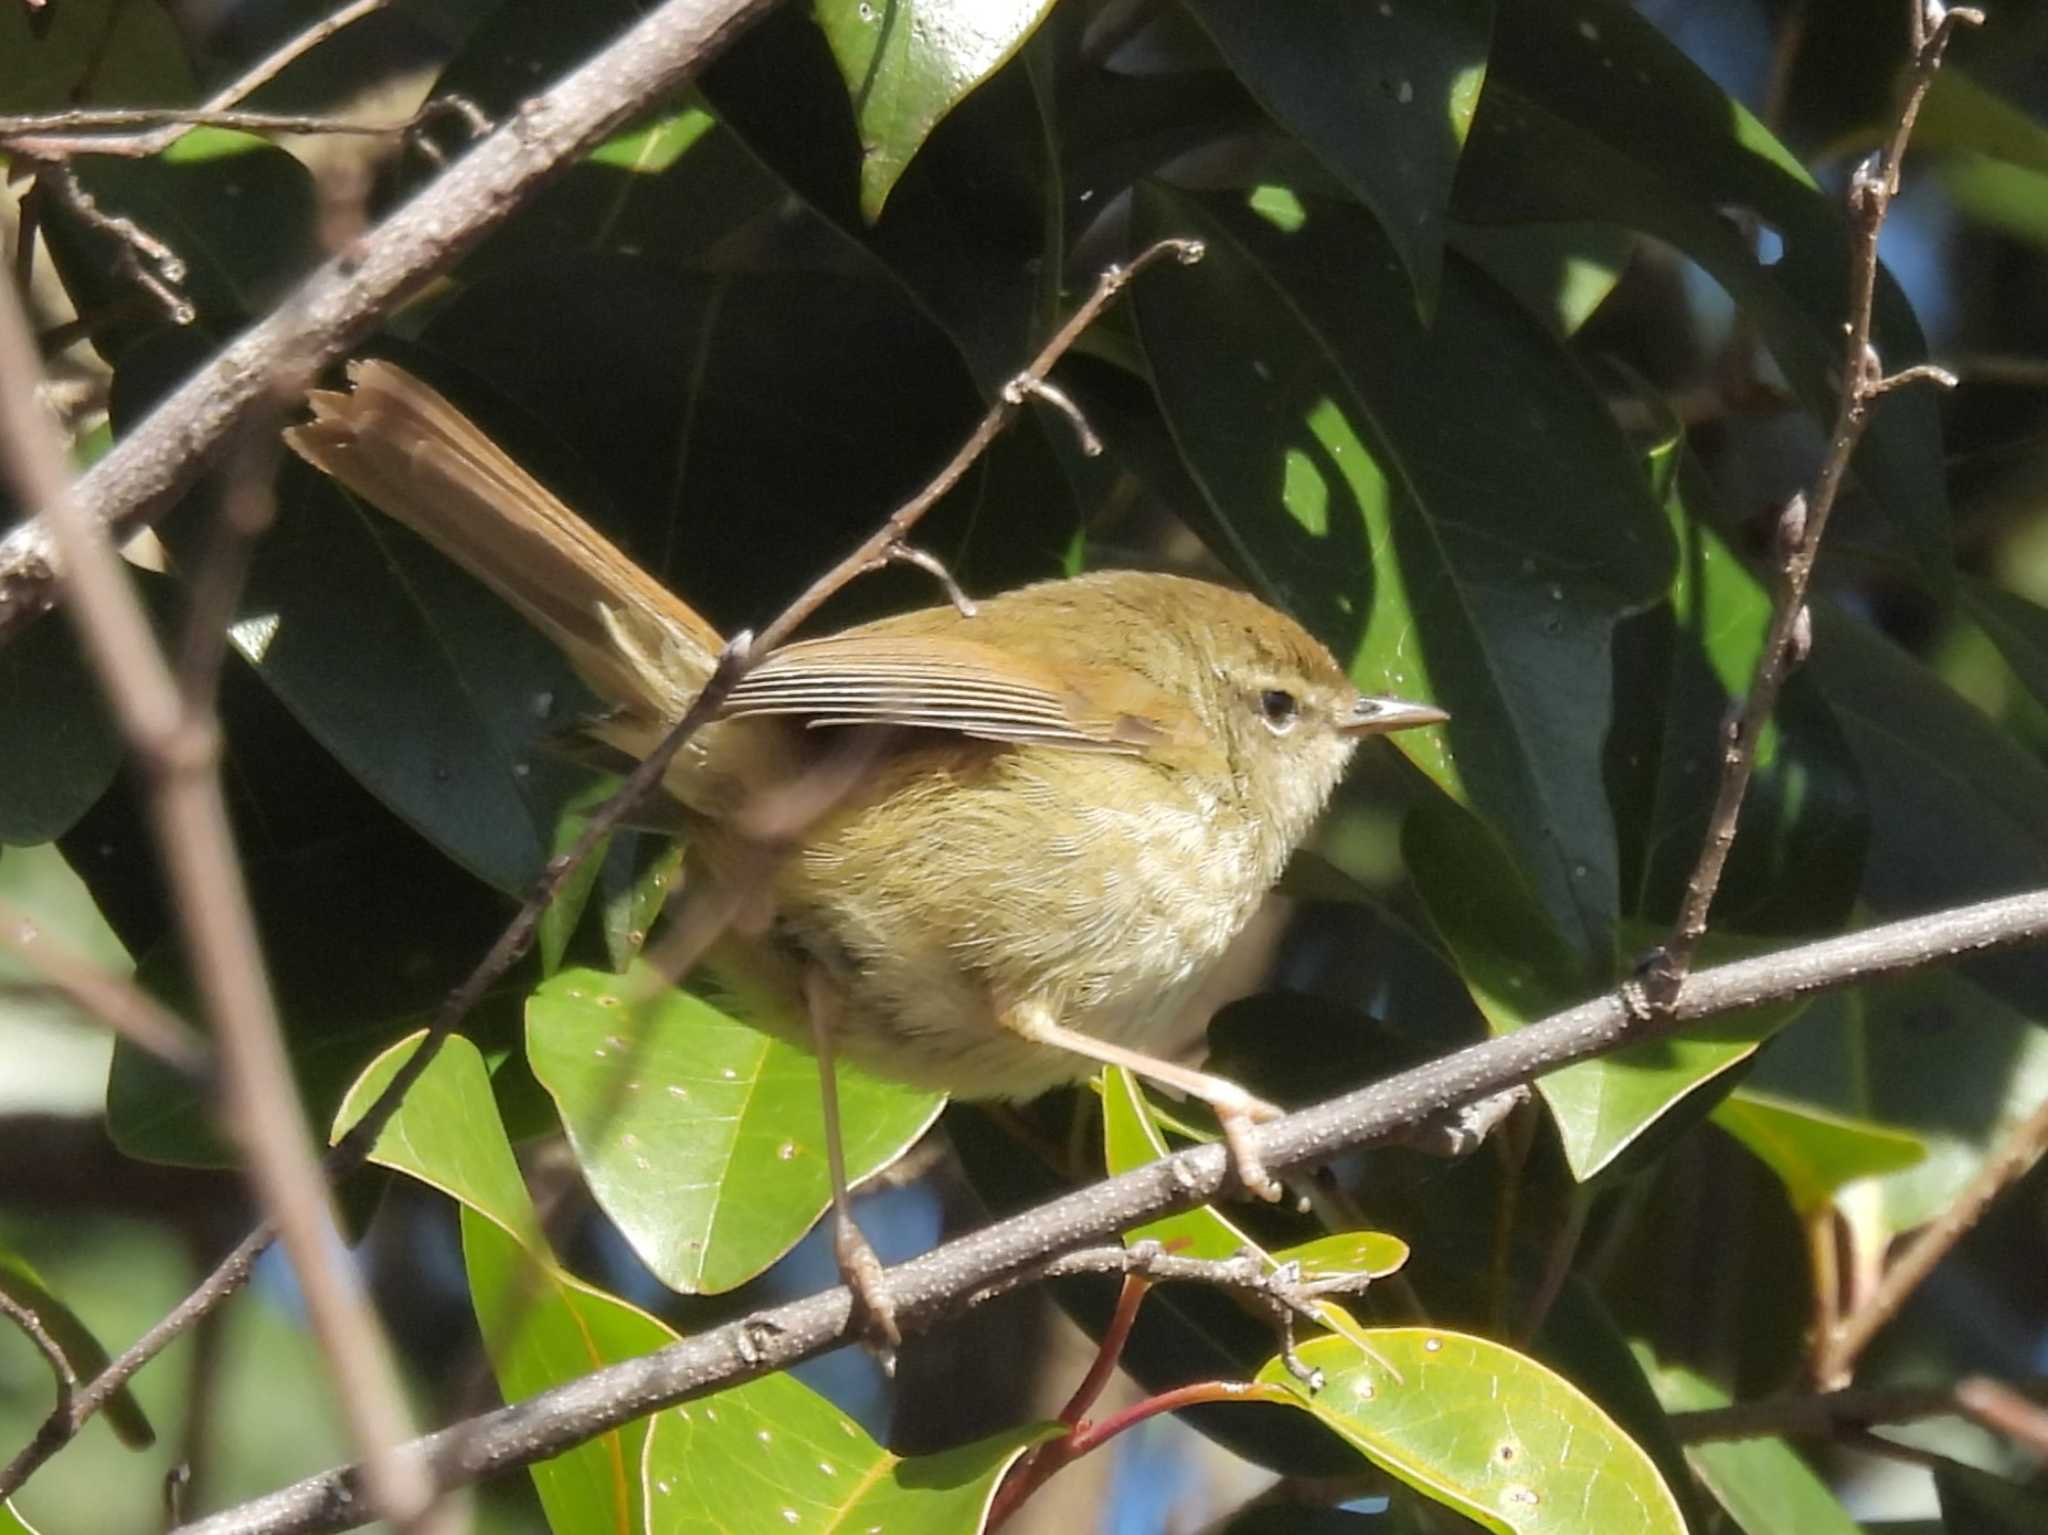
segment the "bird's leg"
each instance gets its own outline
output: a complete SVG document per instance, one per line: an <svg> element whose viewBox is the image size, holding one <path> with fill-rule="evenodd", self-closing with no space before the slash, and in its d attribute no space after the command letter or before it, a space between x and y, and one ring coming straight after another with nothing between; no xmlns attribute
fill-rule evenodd
<svg viewBox="0 0 2048 1535"><path fill-rule="evenodd" d="M1284 1191L1266 1170L1249 1133L1253 1125L1279 1117L1283 1111L1226 1079L1096 1038L1059 1024L1043 1001L1030 999L999 1011L999 1020L1006 1029L1032 1042L1054 1047L1102 1064L1119 1066L1206 1103L1218 1118L1234 1173L1247 1191L1263 1199L1278 1200Z"/></svg>
<svg viewBox="0 0 2048 1535"><path fill-rule="evenodd" d="M839 1273L853 1295L856 1322L887 1372L893 1373L894 1351L903 1340L892 1307L881 1289L882 1264L852 1216L841 1128L834 1057L834 1037L842 1009L839 996L823 973L812 969L805 972L803 987L820 1077L821 1100L833 1207L833 1247Z"/></svg>

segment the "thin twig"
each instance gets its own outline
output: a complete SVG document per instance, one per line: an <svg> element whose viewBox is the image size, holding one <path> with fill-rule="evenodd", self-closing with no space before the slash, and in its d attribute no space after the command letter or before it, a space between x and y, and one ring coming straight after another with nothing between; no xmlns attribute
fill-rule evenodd
<svg viewBox="0 0 2048 1535"><path fill-rule="evenodd" d="M1902 1255L1888 1267L1870 1298L1821 1340L1817 1374L1822 1385L1843 1384L1874 1335L1894 1318L1911 1295L1955 1245L1974 1226L1997 1197L2033 1167L2048 1149L2048 1099L2044 1099L2025 1119L2013 1127L1952 1202L1910 1241Z"/></svg>
<svg viewBox="0 0 2048 1535"><path fill-rule="evenodd" d="M1970 956L2048 939L2048 890L1909 919L1692 974L1671 1010L1646 1024L1619 995L1608 995L1257 1128L1253 1138L1266 1165L1284 1170L1383 1140L1424 1118L1579 1061L1725 1013L1955 962ZM690 1337L647 1356L612 1365L418 1441L407 1449L445 1490L544 1459L653 1411L773 1372L855 1339L852 1296L841 1286ZM907 1335L924 1331L987 1293L993 1280L1222 1194L1231 1176L1223 1147L1198 1146L1060 1197L883 1272L879 1286ZM185 1535L303 1535L349 1528L367 1518L354 1467L321 1474L190 1526Z"/></svg>
<svg viewBox="0 0 2048 1535"><path fill-rule="evenodd" d="M388 128L336 126L329 122L310 128L292 126L296 120L279 114L238 113L231 110L302 56L348 26L389 5L392 0L354 0L294 36L197 107L186 109L85 109L28 117L0 117L0 140L10 149L46 162L76 154L145 158L160 153L193 125L208 125L313 132L389 132ZM158 124L147 132L66 137L62 134L143 123Z"/></svg>
<svg viewBox="0 0 2048 1535"><path fill-rule="evenodd" d="M1956 1387L1955 1398L1958 1409L1973 1421L2022 1445L2037 1457L2048 1457L2048 1407L2007 1383L1983 1376L1965 1379Z"/></svg>
<svg viewBox="0 0 2048 1535"><path fill-rule="evenodd" d="M1720 1407L1671 1414L1669 1422L1676 1439L1686 1444L1784 1436L1827 1439L1843 1428L1908 1423L1932 1417L1976 1415L1966 1398L1971 1389L1990 1383L1979 1377L1948 1386L1837 1390L1822 1393L1776 1395ZM2048 1376L1997 1385L2007 1396L2028 1404L2048 1401Z"/></svg>
<svg viewBox="0 0 2048 1535"><path fill-rule="evenodd" d="M419 1044L351 1129L327 1154L326 1174L336 1180L360 1167L412 1085L424 1074L447 1038L531 946L543 915L573 872L659 786L674 755L721 709L728 693L765 648L743 632L728 644L710 679L662 741L587 820L570 850L552 860L511 921L472 971L445 999ZM902 539L987 448L1016 410L1007 392L968 439L974 451L955 454L930 483L890 514L878 535L814 585L769 627L786 634L842 586L874 566L862 556L867 548L900 549ZM1049 370L1131 277L1169 252L1189 260L1188 242L1162 242L1127 266L1107 270L1092 294L1018 378L1029 379ZM673 928L660 953L647 956L652 970L679 979L730 920L735 902L729 896L713 911L700 906L689 913L695 920ZM186 1326L234 1293L272 1233L267 1222L240 1245L177 1312ZM63 1425L47 1424L32 1449L42 1453L24 1466L25 1451L0 1477L0 1496L14 1486L111 1394L94 1381ZM117 1387L177 1333L159 1325L104 1372ZM219 602L202 605L216 618Z"/></svg>
<svg viewBox="0 0 2048 1535"><path fill-rule="evenodd" d="M372 1503L402 1528L412 1528L433 1502L433 1490L414 1465L390 1454L411 1422L382 1333L345 1256L282 1040L230 826L219 773L219 729L211 710L193 713L156 641L146 613L105 532L69 495L63 450L33 399L38 363L25 319L11 292L0 300L0 441L23 504L41 509L64 556L69 611L119 724L145 772L148 804L192 970L220 1052L229 1130L239 1142L251 1181L283 1235L353 1435L367 1458Z"/></svg>
<svg viewBox="0 0 2048 1535"><path fill-rule="evenodd" d="M96 198L79 182L72 166L60 160L33 160L23 151L16 151L25 162L35 166L37 182L47 195L87 226L116 242L121 251L115 266L148 294L167 321L176 325L191 324L198 311L181 290L187 274L186 262L169 245L125 215L111 214L100 208Z"/></svg>
<svg viewBox="0 0 2048 1535"><path fill-rule="evenodd" d="M202 1038L181 1018L128 981L80 956L42 930L34 918L0 897L0 946L35 972L43 986L65 998L131 1044L203 1086L212 1074L211 1053Z"/></svg>
<svg viewBox="0 0 2048 1535"><path fill-rule="evenodd" d="M1917 114L1957 27L1982 24L1982 13L1966 7L1945 8L1932 0L1911 0L1915 49L1907 89L1888 143L1853 172L1848 198L1851 256L1840 397L1826 453L1810 496L1795 496L1780 517L1772 620L1745 697L1722 742L1719 784L1702 847L1669 938L1643 976L1645 998L1654 1008L1666 1005L1695 959L1732 845L1760 743L1785 679L1804 657L1801 634L1811 635L1807 597L1821 541L1876 399L1901 382L1952 378L1919 364L1888 379L1871 342L1880 232L1899 185L1900 169Z"/></svg>
<svg viewBox="0 0 2048 1535"><path fill-rule="evenodd" d="M854 576L888 559L891 548L903 543L910 528L958 482L1021 407L1023 401L1041 388L1050 370L1123 288L1145 268L1170 257L1186 265L1201 258L1200 241L1170 238L1154 244L1125 265L1105 268L1092 292L1022 371L1011 380L960 448L924 488L905 503L851 553L804 591L760 636L763 654L785 643L815 611Z"/></svg>
<svg viewBox="0 0 2048 1535"><path fill-rule="evenodd" d="M61 1344L50 1332L35 1308L19 1300L4 1287L0 1287L0 1315L15 1326L43 1356L54 1376L56 1395L55 1412L69 1412L80 1383L73 1363Z"/></svg>
<svg viewBox="0 0 2048 1535"><path fill-rule="evenodd" d="M122 157L147 157L140 138L131 134L113 135L105 130L156 124L183 129L210 127L244 132L367 137L398 137L415 129L423 119L420 113L389 121L372 121L315 113L282 113L161 108L118 108L114 109L81 109L45 115L16 116L0 115L0 148L40 161L101 154Z"/></svg>

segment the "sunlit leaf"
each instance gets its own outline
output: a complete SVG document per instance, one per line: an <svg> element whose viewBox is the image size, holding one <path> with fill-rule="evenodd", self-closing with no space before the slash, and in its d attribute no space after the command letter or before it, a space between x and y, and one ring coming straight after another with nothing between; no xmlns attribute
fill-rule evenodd
<svg viewBox="0 0 2048 1535"><path fill-rule="evenodd" d="M1808 1216L1825 1206L1845 1185L1915 1166L1927 1156L1927 1143L1910 1133L1789 1102L1740 1087L1713 1114L1715 1123L1742 1142L1779 1177L1798 1212Z"/></svg>
<svg viewBox="0 0 2048 1535"><path fill-rule="evenodd" d="M869 222L879 218L893 186L934 127L966 95L1011 58L1051 8L1051 0L814 0L813 12L828 41L851 98L861 140L861 210Z"/></svg>
<svg viewBox="0 0 2048 1535"><path fill-rule="evenodd" d="M643 1260L666 1284L686 1292L727 1290L758 1273L795 1244L829 1205L830 1191L816 1062L811 1056L681 990L662 986L646 997L640 970L623 977L572 968L547 981L528 1003L528 1052L535 1074L554 1097L591 1191ZM943 1101L939 1096L876 1079L842 1063L839 1069L839 1103L849 1179L857 1182L895 1160L929 1128Z"/></svg>
<svg viewBox="0 0 2048 1535"><path fill-rule="evenodd" d="M1375 1328L1310 1340L1298 1350L1302 1363L1323 1373L1320 1391L1298 1380L1278 1358L1260 1370L1260 1384L1284 1389L1373 1463L1422 1493L1501 1535L1574 1535L1593 1530L1685 1535L1681 1511L1651 1460L1598 1405L1537 1361L1488 1339L1432 1328Z"/></svg>

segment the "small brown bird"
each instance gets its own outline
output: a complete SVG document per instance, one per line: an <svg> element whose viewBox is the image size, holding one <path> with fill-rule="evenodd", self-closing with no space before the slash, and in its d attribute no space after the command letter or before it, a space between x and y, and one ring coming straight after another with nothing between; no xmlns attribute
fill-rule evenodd
<svg viewBox="0 0 2048 1535"><path fill-rule="evenodd" d="M760 865L759 797L815 768L824 742L857 743L858 771L799 829L769 878L769 920L726 941L724 956L785 1001L822 1056L840 1052L880 1075L974 1099L1022 1099L1114 1063L1211 1104L1247 1188L1277 1196L1245 1130L1276 1111L1232 1083L1170 1060L1205 1020L1183 1017L1195 991L1267 894L1318 816L1362 737L1444 721L1436 707L1360 694L1327 650L1292 619L1236 590L1163 574L1111 571L1033 585L986 601L972 617L952 606L916 611L781 648L744 675L716 721L688 742L663 779L689 825L688 858L714 884ZM442 397L393 364L366 360L351 367L352 393L314 392L312 420L285 432L295 451L478 575L552 639L611 711L583 727L593 739L637 757L652 750L711 674L723 642L713 627L550 494ZM861 1289L874 1264L847 1217L842 1187L837 1200L842 1267Z"/></svg>

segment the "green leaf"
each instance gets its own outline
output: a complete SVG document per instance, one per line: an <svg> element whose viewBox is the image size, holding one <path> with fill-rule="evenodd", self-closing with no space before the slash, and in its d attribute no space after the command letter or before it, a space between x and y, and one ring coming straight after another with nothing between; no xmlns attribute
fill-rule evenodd
<svg viewBox="0 0 2048 1535"><path fill-rule="evenodd" d="M1833 419L1850 248L1841 215L1791 153L1747 110L1730 98L1642 16L1614 0L1531 0L1500 9L1487 85L1460 167L1453 217L1474 224L1597 220L1658 237L1701 264L1754 324L1798 397L1819 422ZM1900 390L1878 407L1852 465L1859 486L1909 542L1928 587L1945 596L1954 578L1947 495L1938 417L1932 391ZM1925 344L1905 297L1887 275L1880 279L1874 345L1891 370L1924 360ZM1750 213L1782 241L1782 255L1766 264L1724 214L1729 208Z"/></svg>
<svg viewBox="0 0 2048 1535"><path fill-rule="evenodd" d="M1305 1280L1346 1275L1364 1275L1374 1278L1386 1277L1404 1266L1410 1254L1408 1244L1386 1232L1360 1231L1339 1233L1274 1251L1272 1257L1279 1264L1298 1263Z"/></svg>
<svg viewBox="0 0 2048 1535"><path fill-rule="evenodd" d="M1494 1033L1506 1033L1584 999L1589 987L1489 833L1457 808L1437 802L1419 807L1405 825L1404 852L1432 922L1456 956L1467 987ZM1747 1060L1762 1042L1796 1016L1804 1004L1796 1002L1738 1012L1672 1038L1633 1047L1549 1073L1535 1084L1555 1119L1567 1160L1579 1181L1592 1179L1703 1086ZM1757 952L1758 943L1710 936L1701 953L1704 965ZM1622 931L1635 947L1647 948L1663 938L1663 929L1638 924Z"/></svg>
<svg viewBox="0 0 2048 1535"><path fill-rule="evenodd" d="M1934 76L1921 103L1912 133L1915 148L1967 151L2041 173L2048 173L2048 127L2036 120L2034 116L1987 88L1954 63L1947 63Z"/></svg>
<svg viewBox="0 0 2048 1535"><path fill-rule="evenodd" d="M1855 1535L1860 1528L1818 1475L1780 1438L1692 1444L1685 1449L1686 1461L1698 1479L1746 1535ZM1727 1405L1731 1398L1705 1378L1681 1366L1649 1364L1649 1376L1666 1411L1677 1413Z"/></svg>
<svg viewBox="0 0 2048 1535"><path fill-rule="evenodd" d="M1960 212L1997 230L2038 247L2048 245L2048 174L1985 156L1959 153L1940 161L1937 172L1945 192Z"/></svg>
<svg viewBox="0 0 2048 1535"><path fill-rule="evenodd" d="M1298 1350L1302 1362L1324 1374L1322 1390L1312 1392L1276 1357L1259 1372L1260 1384L1285 1389L1368 1459L1421 1493L1502 1535L1622 1530L1650 1535L1685 1535L1679 1507L1650 1459L1597 1404L1535 1360L1483 1338L1426 1328L1369 1328L1310 1340Z"/></svg>
<svg viewBox="0 0 2048 1535"><path fill-rule="evenodd" d="M0 1501L0 1535L43 1535L38 1529L23 1518L10 1500Z"/></svg>
<svg viewBox="0 0 2048 1535"><path fill-rule="evenodd" d="M799 1240L829 1204L830 1191L816 1062L811 1056L683 991L653 983L645 970L623 977L570 969L545 982L528 1003L528 1054L535 1074L553 1097L592 1193L649 1268L670 1287L689 1293L728 1290L765 1269ZM875 1079L843 1063L839 1069L839 1099L848 1177L856 1183L893 1162L930 1127L944 1101L940 1096Z"/></svg>
<svg viewBox="0 0 2048 1535"><path fill-rule="evenodd" d="M1133 297L1160 401L1206 498L1217 550L1260 594L1293 611L1335 649L1363 687L1436 701L1453 715L1448 728L1396 737L1396 746L1506 837L1555 923L1586 955L1607 955L1616 908L1616 850L1597 759L1609 722L1609 640L1617 616L1656 597L1668 582L1672 547L1633 457L1592 388L1519 306L1455 256L1446 261L1438 313L1425 332L1384 239L1357 209L1294 200L1302 221L1278 227L1260 207L1272 198L1196 200L1147 186L1137 201L1134 232L1141 243L1170 234L1201 236L1209 253L1197 266L1148 273ZM1519 402L1514 412L1473 413L1501 397Z"/></svg>
<svg viewBox="0 0 2048 1535"><path fill-rule="evenodd" d="M1861 896L1881 918L1897 918L2048 885L2048 767L1942 682L1931 670L1855 619L1816 604L1814 649L1805 670L1827 699L1847 738L1865 782L1871 829ZM1963 973L2031 1013L2048 993L2048 954L2024 952L1964 963Z"/></svg>
<svg viewBox="0 0 2048 1535"><path fill-rule="evenodd" d="M1674 921L1704 841L1719 782L1722 734L1731 700L1745 696L1772 619L1770 595L1707 523L1711 492L1699 463L1674 440L1663 455L1668 473L1667 504L1682 560L1669 604L1628 620L1616 645L1615 726L1608 743L1608 779L1623 850L1624 910L1652 924ZM1858 767L1839 726L1810 679L1795 671L1761 737L1739 832L1712 909L1715 932L1799 936L1836 931L1855 903L1869 832Z"/></svg>
<svg viewBox="0 0 2048 1535"><path fill-rule="evenodd" d="M1799 1025L1775 1041L1745 1085L1779 1102L1911 1137L1926 1148L1922 1160L1876 1178L1873 1197L1847 1202L1851 1218L1868 1225L1874 1247L1927 1221L1946 1209L1991 1153L2048 1094L2048 1030L1952 969L1893 979L1818 1001Z"/></svg>
<svg viewBox="0 0 2048 1535"><path fill-rule="evenodd" d="M1102 1076L1105 1170L1113 1176L1167 1156L1169 1149L1136 1077L1121 1067L1107 1067ZM1251 1237L1208 1204L1186 1211L1161 1217L1124 1233L1125 1242L1156 1241L1174 1254L1199 1259L1224 1260L1244 1250L1261 1251Z"/></svg>
<svg viewBox="0 0 2048 1535"><path fill-rule="evenodd" d="M1755 1153L1783 1181L1796 1211L1807 1217L1822 1209L1848 1184L1915 1166L1925 1159L1928 1148L1920 1136L1778 1099L1741 1087L1714 1110L1713 1121Z"/></svg>
<svg viewBox="0 0 2048 1535"><path fill-rule="evenodd" d="M625 856L607 859L604 868L606 891L603 918L606 946L613 971L624 971L640 953L653 926L673 892L681 888L684 877L684 852L681 845L668 840L637 837L621 850Z"/></svg>
<svg viewBox="0 0 2048 1535"><path fill-rule="evenodd" d="M1060 1424L1029 1424L943 1453L904 1459L879 1446L841 1412L787 1376L778 1375L661 1413L650 1425L643 1477L650 1535L695 1535L708 1531L792 1531L799 1535L886 1530L891 1535L952 1535L980 1530L997 1485L1026 1448L1065 1432Z"/></svg>
<svg viewBox="0 0 2048 1535"><path fill-rule="evenodd" d="M1451 181L1484 84L1493 0L1394 0L1370 6L1342 0L1306 0L1255 8L1228 0L1193 0L1190 8L1231 67L1271 116L1296 135L1338 180L1371 211L1400 259L1422 313L1434 309Z"/></svg>
<svg viewBox="0 0 2048 1535"><path fill-rule="evenodd" d="M440 1189L460 1203L463 1250L476 1313L501 1392L512 1403L601 1367L666 1346L677 1335L653 1317L565 1272L552 1257L497 1112L482 1056L460 1035L449 1037L379 1135L371 1159ZM648 1425L639 1420L530 1467L552 1530L632 1533L645 1527L638 1472ZM346 1095L332 1128L335 1140L346 1133L420 1043L416 1036L393 1046L368 1067Z"/></svg>
<svg viewBox="0 0 2048 1535"><path fill-rule="evenodd" d="M1962 587L1965 609L1996 647L2019 680L2038 701L2048 705L2048 609L1984 581L1966 580Z"/></svg>
<svg viewBox="0 0 2048 1535"><path fill-rule="evenodd" d="M73 1377L80 1382L90 1381L106 1368L111 1358L86 1323L59 1297L47 1289L32 1265L12 1252L0 1248L0 1291L16 1308L32 1315L66 1362ZM103 1411L108 1423L123 1445L137 1451L155 1443L156 1433L129 1387L125 1384L106 1401ZM12 1325L12 1317L0 1317L0 1329Z"/></svg>
<svg viewBox="0 0 2048 1535"><path fill-rule="evenodd" d="M1452 225L1448 237L1452 246L1520 300L1525 307L1558 336L1573 337L1615 288L1639 243L1628 231L1596 223L1556 223L1515 226Z"/></svg>
<svg viewBox="0 0 2048 1535"><path fill-rule="evenodd" d="M50 841L70 828L110 785L122 754L122 742L101 698L98 684L79 651L72 626L63 615L51 614L0 648L0 718L8 722L0 741L0 843L22 846Z"/></svg>
<svg viewBox="0 0 2048 1535"><path fill-rule="evenodd" d="M813 13L829 44L851 98L861 144L860 205L869 223L878 219L894 185L926 138L954 106L1011 58L1051 9L1051 0L814 0Z"/></svg>

